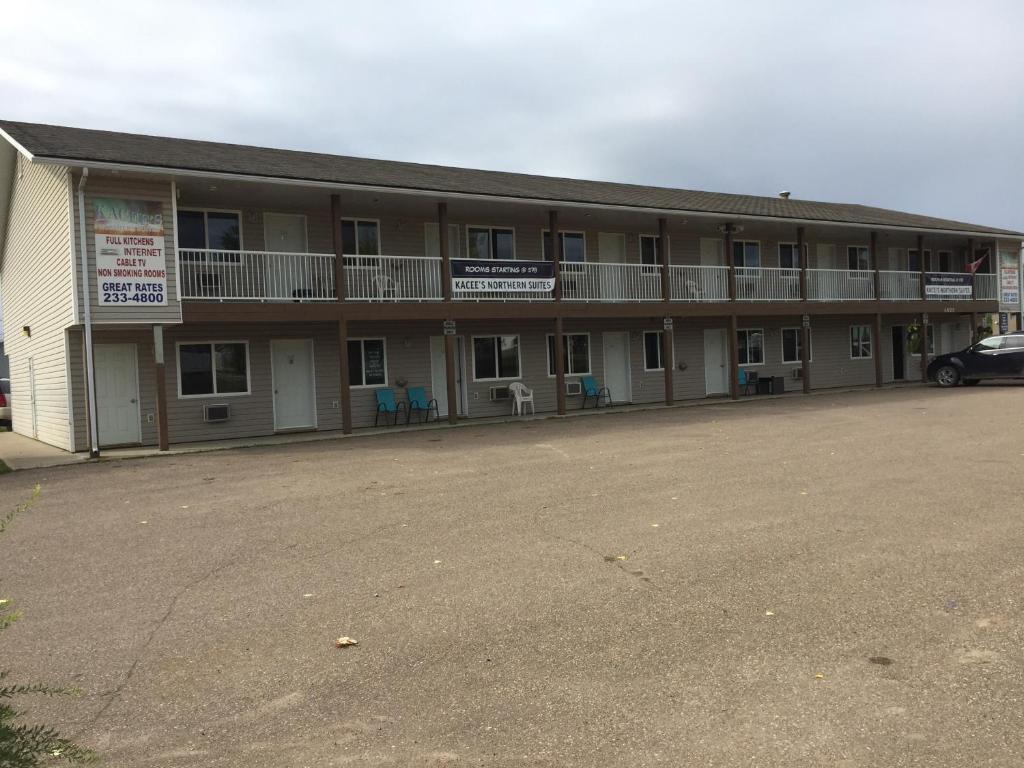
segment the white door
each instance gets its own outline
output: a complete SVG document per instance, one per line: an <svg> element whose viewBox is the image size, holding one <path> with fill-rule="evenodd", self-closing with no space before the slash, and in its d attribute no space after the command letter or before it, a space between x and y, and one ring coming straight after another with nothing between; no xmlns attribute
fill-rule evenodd
<svg viewBox="0 0 1024 768"><path fill-rule="evenodd" d="M285 214L268 212L263 215L264 221L265 250L270 252L289 253L304 253L308 252L306 225L306 216L298 214Z"/></svg>
<svg viewBox="0 0 1024 768"><path fill-rule="evenodd" d="M97 424L100 446L106 446L141 443L141 423L138 387L136 344L96 344L94 348L94 354Z"/></svg>
<svg viewBox="0 0 1024 768"><path fill-rule="evenodd" d="M817 257L816 264L816 268L821 269L838 269L836 250L835 244L825 244L819 243L816 247L816 253Z"/></svg>
<svg viewBox="0 0 1024 768"><path fill-rule="evenodd" d="M631 401L631 387L629 337L629 332L603 332L604 380L603 385L609 389L612 401L622 403Z"/></svg>
<svg viewBox="0 0 1024 768"><path fill-rule="evenodd" d="M727 329L704 329L704 348L706 391L707 395L727 394L729 390L728 339Z"/></svg>
<svg viewBox="0 0 1024 768"><path fill-rule="evenodd" d="M431 336L430 341L431 363L431 389L430 396L437 400L439 417L447 417L448 411L447 383L444 336ZM455 356L455 362L457 402L457 415L465 415L464 379L462 374L463 366L463 337L456 337Z"/></svg>
<svg viewBox="0 0 1024 768"><path fill-rule="evenodd" d="M718 238L700 238L700 263L704 266L725 266L724 253L724 245L722 240Z"/></svg>
<svg viewBox="0 0 1024 768"><path fill-rule="evenodd" d="M613 265L624 264L626 260L626 252L625 235L620 233L602 233L598 234L598 259L602 264ZM607 300L622 300L626 298L623 268L614 266L600 267L600 277L599 282L601 298Z"/></svg>
<svg viewBox="0 0 1024 768"><path fill-rule="evenodd" d="M274 420L275 430L306 428L316 427L313 349L313 341L309 339L293 340L271 340Z"/></svg>

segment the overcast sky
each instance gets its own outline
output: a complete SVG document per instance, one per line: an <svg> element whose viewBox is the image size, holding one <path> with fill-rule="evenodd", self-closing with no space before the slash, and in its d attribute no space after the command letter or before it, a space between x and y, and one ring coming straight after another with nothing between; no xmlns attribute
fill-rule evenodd
<svg viewBox="0 0 1024 768"><path fill-rule="evenodd" d="M6 118L426 162L767 195L790 189L794 197L869 204L1024 230L1024 4L1018 0L762 1L585 3L564 1L372 2L186 2L179 0L120 2L6 2L0 33L0 115Z"/></svg>

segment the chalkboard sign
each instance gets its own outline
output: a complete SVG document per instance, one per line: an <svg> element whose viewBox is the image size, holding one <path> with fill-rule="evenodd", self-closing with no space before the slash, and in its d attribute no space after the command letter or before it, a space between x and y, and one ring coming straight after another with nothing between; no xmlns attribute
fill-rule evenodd
<svg viewBox="0 0 1024 768"><path fill-rule="evenodd" d="M364 371L366 383L375 385L380 384L386 384L386 378L384 352L383 342L375 340L366 340L364 348Z"/></svg>

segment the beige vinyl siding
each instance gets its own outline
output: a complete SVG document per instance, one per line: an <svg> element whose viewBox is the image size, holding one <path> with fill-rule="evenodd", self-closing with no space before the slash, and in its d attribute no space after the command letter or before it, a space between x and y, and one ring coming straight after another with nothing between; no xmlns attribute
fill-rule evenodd
<svg viewBox="0 0 1024 768"><path fill-rule="evenodd" d="M19 154L14 175L6 239L0 276L3 294L6 351L10 358L14 431L65 449L70 449L69 400L65 347L65 328L73 322L69 216L68 171L64 168L31 163ZM29 358L34 368L35 392L30 389ZM36 431L33 436L32 416L33 400L36 417ZM21 331L26 325L30 330L30 337Z"/></svg>

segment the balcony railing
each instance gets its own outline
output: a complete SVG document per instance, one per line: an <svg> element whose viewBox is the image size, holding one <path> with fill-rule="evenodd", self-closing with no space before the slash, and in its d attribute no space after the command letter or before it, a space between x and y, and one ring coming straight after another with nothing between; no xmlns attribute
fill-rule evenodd
<svg viewBox="0 0 1024 768"><path fill-rule="evenodd" d="M807 294L809 300L820 301L842 301L871 300L875 298L874 281L874 270L869 270L809 269L807 273Z"/></svg>
<svg viewBox="0 0 1024 768"><path fill-rule="evenodd" d="M441 257L397 256L344 256L346 295L351 300L388 302L407 301L414 302L442 300L441 273Z"/></svg>
<svg viewBox="0 0 1024 768"><path fill-rule="evenodd" d="M561 262L562 296L564 300L606 302L641 301L661 301L661 267L657 265L587 262Z"/></svg>
<svg viewBox="0 0 1024 768"><path fill-rule="evenodd" d="M722 266L670 265L671 297L673 301L696 302L720 302L729 300L729 268Z"/></svg>
<svg viewBox="0 0 1024 768"><path fill-rule="evenodd" d="M921 299L920 284L920 273L915 271L881 271L880 276L880 299L898 301L912 301Z"/></svg>
<svg viewBox="0 0 1024 768"><path fill-rule="evenodd" d="M296 253L179 249L180 288L182 297L188 299L279 301L328 301L335 299L334 272L334 258L333 254Z"/></svg>
<svg viewBox="0 0 1024 768"><path fill-rule="evenodd" d="M800 269L752 267L737 267L736 272L736 297L738 301L800 301Z"/></svg>

